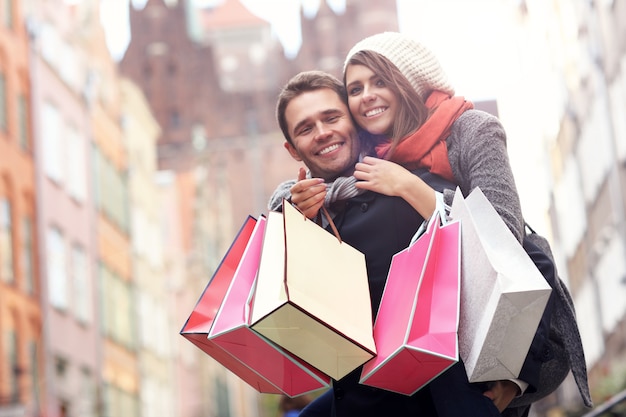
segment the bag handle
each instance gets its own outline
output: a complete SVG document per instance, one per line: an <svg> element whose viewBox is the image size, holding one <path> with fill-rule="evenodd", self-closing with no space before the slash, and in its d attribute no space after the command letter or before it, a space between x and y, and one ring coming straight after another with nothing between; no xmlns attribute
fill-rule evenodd
<svg viewBox="0 0 626 417"><path fill-rule="evenodd" d="M323 213L326 217L331 227L336 238L338 239L339 243L342 243L342 240L332 218L329 213L326 207L322 205L322 211Z"/></svg>
<svg viewBox="0 0 626 417"><path fill-rule="evenodd" d="M339 242L340 243L342 243L342 240L337 228L330 214L327 209L323 204L321 210L324 215L328 221L335 236ZM283 205L286 203L290 204L294 207L299 211L306 217L302 211L295 205L290 201L286 199L283 199ZM321 221L316 222L321 228Z"/></svg>
<svg viewBox="0 0 626 417"><path fill-rule="evenodd" d="M449 211L450 211L450 207L445 204L442 193L435 191L436 207L429 219L424 219L422 223L411 239L409 246L413 245L418 238L431 228L434 221L437 220L442 225L446 225L448 222L447 216Z"/></svg>

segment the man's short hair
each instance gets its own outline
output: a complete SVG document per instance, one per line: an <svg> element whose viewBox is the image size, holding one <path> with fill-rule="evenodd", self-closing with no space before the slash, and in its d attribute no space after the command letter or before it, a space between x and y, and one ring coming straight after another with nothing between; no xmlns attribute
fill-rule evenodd
<svg viewBox="0 0 626 417"><path fill-rule="evenodd" d="M326 88L335 92L345 104L347 101L347 93L344 85L339 79L332 75L323 71L314 70L301 72L290 79L282 89L279 95L276 110L276 115L278 123L287 141L293 145L293 141L289 133L285 113L287 107L289 102L303 93Z"/></svg>

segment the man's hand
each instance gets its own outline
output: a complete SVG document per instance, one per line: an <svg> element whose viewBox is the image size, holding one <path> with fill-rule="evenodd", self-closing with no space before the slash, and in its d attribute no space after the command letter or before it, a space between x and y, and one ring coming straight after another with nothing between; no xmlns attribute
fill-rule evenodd
<svg viewBox="0 0 626 417"><path fill-rule="evenodd" d="M507 380L493 381L489 386L489 389L482 394L491 399L500 412L503 412L504 410L519 393L521 389L514 382Z"/></svg>
<svg viewBox="0 0 626 417"><path fill-rule="evenodd" d="M291 196L291 201L308 219L314 219L318 212L322 207L327 191L326 185L323 179L317 178L306 179L306 172L304 168L299 168L298 181L290 188Z"/></svg>

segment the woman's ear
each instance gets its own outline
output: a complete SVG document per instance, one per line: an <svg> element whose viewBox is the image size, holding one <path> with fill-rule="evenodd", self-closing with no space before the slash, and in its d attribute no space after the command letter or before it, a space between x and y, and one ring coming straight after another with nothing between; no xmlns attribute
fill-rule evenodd
<svg viewBox="0 0 626 417"><path fill-rule="evenodd" d="M285 140L284 145L285 149L289 152L293 159L300 162L302 159L299 154L297 150L290 142L286 141Z"/></svg>

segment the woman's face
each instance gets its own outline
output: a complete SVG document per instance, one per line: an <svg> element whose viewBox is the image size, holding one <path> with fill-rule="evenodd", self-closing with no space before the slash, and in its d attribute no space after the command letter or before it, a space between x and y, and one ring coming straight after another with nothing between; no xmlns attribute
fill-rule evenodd
<svg viewBox="0 0 626 417"><path fill-rule="evenodd" d="M395 118L398 111L399 101L397 95L368 67L361 65L348 65L346 72L346 83L349 109L354 119L360 127L375 135L385 135L390 136Z"/></svg>

